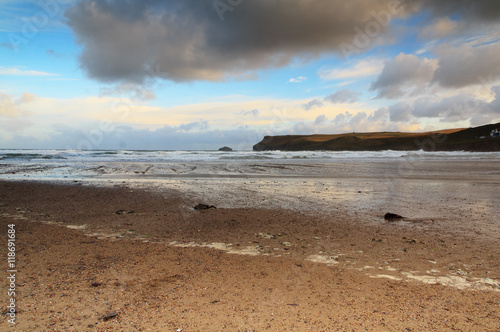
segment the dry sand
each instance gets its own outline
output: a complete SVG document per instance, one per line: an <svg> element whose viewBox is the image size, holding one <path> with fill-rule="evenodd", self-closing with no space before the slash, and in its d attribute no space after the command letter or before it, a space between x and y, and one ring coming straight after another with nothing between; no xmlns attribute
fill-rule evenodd
<svg viewBox="0 0 500 332"><path fill-rule="evenodd" d="M264 331L375 331L379 330L416 331L429 330L500 331L500 272L498 239L430 232L426 228L410 227L420 221L368 224L342 213L322 217L281 209L222 208L200 211L191 209L197 202L179 196L175 191L150 192L127 188L97 188L88 186L0 182L0 220L2 227L0 246L4 261L0 276L3 281L0 299L3 312L8 302L6 275L7 224L15 223L17 250L16 300L17 308L16 326L10 326L7 315L0 322L0 330L31 331Z"/></svg>

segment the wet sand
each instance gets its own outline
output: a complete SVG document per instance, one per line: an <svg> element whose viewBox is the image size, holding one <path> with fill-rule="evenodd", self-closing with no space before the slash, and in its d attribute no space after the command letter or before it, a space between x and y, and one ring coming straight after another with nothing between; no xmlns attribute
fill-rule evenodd
<svg viewBox="0 0 500 332"><path fill-rule="evenodd" d="M496 159L453 159L439 158L426 160L416 157L373 159L367 161L362 159L316 160L289 159L279 160L240 160L168 162L85 162L53 161L29 163L0 164L0 180L24 180L89 185L104 187L126 186L130 188L160 192L176 190L179 195L193 201L202 200L223 208L248 208L285 209L323 217L340 214L345 214L363 223L377 226L385 212L398 213L413 221L410 225L434 232L484 238L489 241L500 240L500 196L498 190L500 183L500 162Z"/></svg>
<svg viewBox="0 0 500 332"><path fill-rule="evenodd" d="M353 201L366 202L382 194L375 190L378 179L360 178L351 183L346 179L323 177L322 182L335 181L354 197L349 199L338 198L327 213L320 197L328 197L314 181L299 179L291 181L265 179L238 179L236 188L212 186L228 180L218 176L204 180L169 179L155 186L139 176L135 181L111 181L108 188L93 186L92 179L70 180L72 184L56 185L33 182L0 182L0 221L2 225L1 248L7 248L6 224L16 224L17 258L17 330L48 331L82 330L153 331L253 331L408 330L458 330L495 331L500 329L500 263L496 219L487 219L495 213L495 198L484 200L491 194L495 169L477 167L469 180L433 178L431 171L424 182L402 178L393 202L384 196L376 201L388 205L369 205L352 210L346 209ZM409 208L416 212L404 221L388 222L381 218L389 207L402 211L411 195L429 201L438 196L442 199L417 215L419 208ZM310 209L279 209L282 202L300 202L300 196L319 203ZM467 216L476 214L480 202L484 213L476 232ZM215 204L217 209L199 211L191 208L198 203ZM470 208L452 201L462 195L472 203ZM277 191L261 204L258 199L279 188L280 182L286 193ZM426 216L436 212L439 205L443 207L440 219ZM3 310L8 299L6 290L0 296ZM304 185L291 191L293 181L305 181ZM445 182L452 191L445 197L441 188ZM2 268L3 289L7 289L6 269ZM0 323L0 330L9 327L6 317ZM279 181L262 189L263 181ZM423 196L434 180L435 190ZM316 189L306 192L307 184ZM318 191L317 197L308 193Z"/></svg>

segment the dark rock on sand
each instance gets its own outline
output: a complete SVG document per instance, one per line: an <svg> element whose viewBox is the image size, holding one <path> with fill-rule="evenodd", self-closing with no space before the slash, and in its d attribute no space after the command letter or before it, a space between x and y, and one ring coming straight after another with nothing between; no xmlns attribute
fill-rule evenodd
<svg viewBox="0 0 500 332"><path fill-rule="evenodd" d="M233 149L229 147L225 146L221 148L219 148L219 151L225 151L229 152L234 150Z"/></svg>
<svg viewBox="0 0 500 332"><path fill-rule="evenodd" d="M208 206L210 205L203 204L199 204L195 206L194 209L197 210L215 209L216 209L216 207L212 205Z"/></svg>
<svg viewBox="0 0 500 332"><path fill-rule="evenodd" d="M116 214L132 214L136 213L134 211L124 210L119 210L114 213Z"/></svg>
<svg viewBox="0 0 500 332"><path fill-rule="evenodd" d="M387 221L392 221L398 219L403 219L404 217L400 215L392 213L387 213L384 215L384 219L389 220Z"/></svg>
<svg viewBox="0 0 500 332"><path fill-rule="evenodd" d="M113 312L111 313L110 313L106 315L101 318L104 321L106 321L118 316L118 313L114 312Z"/></svg>

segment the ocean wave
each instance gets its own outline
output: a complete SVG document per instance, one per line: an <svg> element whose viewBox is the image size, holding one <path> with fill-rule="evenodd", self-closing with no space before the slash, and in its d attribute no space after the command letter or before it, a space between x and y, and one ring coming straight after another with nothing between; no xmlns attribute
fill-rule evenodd
<svg viewBox="0 0 500 332"><path fill-rule="evenodd" d="M391 150L383 151L266 151L262 152L250 151L235 151L231 152L215 151L169 151L161 150L157 151L147 150L136 151L132 150L0 150L0 160L13 163L31 161L46 161L55 162L59 161L72 162L195 162L209 162L257 160L314 160L318 161L347 160L357 161L370 160L397 160L401 158L415 159L419 160L466 159L474 160L479 159L500 159L500 152L465 152L461 151L447 152L403 151L395 151Z"/></svg>
<svg viewBox="0 0 500 332"><path fill-rule="evenodd" d="M31 153L0 153L0 160L37 160L35 159L49 160L66 159L66 158L62 156L52 155L43 154Z"/></svg>
<svg viewBox="0 0 500 332"><path fill-rule="evenodd" d="M222 156L218 158L221 160L250 160L269 159L277 159L272 157L263 155L256 155L254 156Z"/></svg>
<svg viewBox="0 0 500 332"><path fill-rule="evenodd" d="M500 152L478 152L456 151L426 151L420 150L418 151L410 151L405 153L404 157L408 158L433 159L500 159Z"/></svg>

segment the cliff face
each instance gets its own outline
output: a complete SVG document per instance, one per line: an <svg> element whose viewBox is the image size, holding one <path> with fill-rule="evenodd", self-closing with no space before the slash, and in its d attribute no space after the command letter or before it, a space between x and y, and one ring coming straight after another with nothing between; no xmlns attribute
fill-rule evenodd
<svg viewBox="0 0 500 332"><path fill-rule="evenodd" d="M276 138L272 136L265 136L262 141L254 145L253 148L254 151L260 151L271 150L267 148L273 145L273 140Z"/></svg>
<svg viewBox="0 0 500 332"><path fill-rule="evenodd" d="M385 132L373 133L353 133L333 135L299 135L277 136L265 136L263 140L253 147L253 151L279 150L286 151L314 151L319 150L342 151L371 151L396 150L454 151L500 151L500 138L488 138L492 129L500 128L500 123L465 129L452 129L432 132L418 133ZM479 138L483 136L487 138Z"/></svg>

